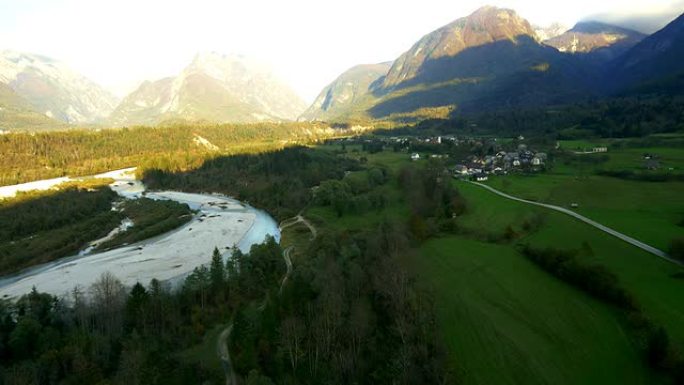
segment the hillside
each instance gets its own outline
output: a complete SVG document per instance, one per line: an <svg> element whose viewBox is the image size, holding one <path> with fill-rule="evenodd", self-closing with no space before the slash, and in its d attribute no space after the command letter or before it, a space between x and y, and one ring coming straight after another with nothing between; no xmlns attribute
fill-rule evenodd
<svg viewBox="0 0 684 385"><path fill-rule="evenodd" d="M348 70L323 89L310 107L301 115L300 120L329 120L344 115L369 92L371 85L383 76L385 76L391 67L391 63L358 65Z"/></svg>
<svg viewBox="0 0 684 385"><path fill-rule="evenodd" d="M521 18L512 10L487 6L479 9L467 17L459 19L423 37L406 52L396 60L381 85L383 89L391 88L421 76L438 77L449 77L450 73L443 76L435 76L433 68L426 68L426 66L443 59L455 57L469 49L480 47L499 42L508 42L516 44L519 36L526 36L534 39L535 32L527 21Z"/></svg>
<svg viewBox="0 0 684 385"><path fill-rule="evenodd" d="M610 71L612 78L613 88L617 90L632 88L649 83L657 88L667 89L672 92L681 94L684 84L684 66L681 65L684 61L684 13L664 28L643 40L622 56L611 62ZM658 88L657 82L663 82Z"/></svg>
<svg viewBox="0 0 684 385"><path fill-rule="evenodd" d="M116 98L104 89L67 66L53 59L42 56L12 51L1 51L0 56L0 83L6 84L18 95L28 102L35 111L57 120L68 123L87 123L100 121L108 115L113 110L116 103Z"/></svg>
<svg viewBox="0 0 684 385"><path fill-rule="evenodd" d="M41 129L60 128L65 126L65 124L54 120L34 110L29 103L18 95L7 85L0 83L0 132L5 131L11 131L27 129Z"/></svg>
<svg viewBox="0 0 684 385"><path fill-rule="evenodd" d="M214 53L198 54L191 64L182 71L178 76L144 83L135 91L126 97L111 115L110 122L115 125L155 124L168 119L181 119L195 121L230 122L247 122L293 120L305 109L305 104L294 92L275 77L268 68L250 59L236 55L225 56Z"/></svg>

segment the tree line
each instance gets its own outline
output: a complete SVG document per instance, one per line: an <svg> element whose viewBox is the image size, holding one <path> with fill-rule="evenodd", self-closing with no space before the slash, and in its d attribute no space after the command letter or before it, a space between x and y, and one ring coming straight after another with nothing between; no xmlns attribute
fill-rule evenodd
<svg viewBox="0 0 684 385"><path fill-rule="evenodd" d="M0 185L7 185L54 177L90 175L111 170L136 166L142 169L156 168L171 171L181 171L199 167L205 160L218 156L238 154L250 154L282 148L289 145L311 143L328 138L349 135L353 131L347 128L333 129L321 123L280 123L265 122L252 124L215 124L183 123L151 127L139 127L103 130L77 130L53 132L21 133L12 133L0 136ZM215 147L202 145L199 136Z"/></svg>
<svg viewBox="0 0 684 385"><path fill-rule="evenodd" d="M316 151L300 146L296 146L277 151L266 152L258 154L219 157L206 161L201 167L183 172L174 172L157 169L146 170L143 175L143 182L152 189L169 189L193 192L215 192L225 194L267 210L271 215L281 220L295 215L311 201L312 189L327 180L342 178L346 171L360 170L361 165L352 159L338 157L328 152Z"/></svg>
<svg viewBox="0 0 684 385"><path fill-rule="evenodd" d="M235 310L247 303L262 299L266 293L276 290L285 268L279 245L271 239L262 245L254 246L248 255L237 253L225 263L216 249L207 267L197 268L177 290L170 290L168 286L154 279L146 286L139 283L128 289L112 273L105 273L89 288L76 287L68 298L60 298L34 290L15 301L0 300L0 384L159 384L220 383L225 382L219 369L181 359L180 354L183 350L200 342L207 329L228 319Z"/></svg>

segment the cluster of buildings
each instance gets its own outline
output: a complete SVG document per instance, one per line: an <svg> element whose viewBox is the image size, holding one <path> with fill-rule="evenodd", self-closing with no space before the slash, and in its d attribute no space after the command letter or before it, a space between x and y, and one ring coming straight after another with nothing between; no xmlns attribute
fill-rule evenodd
<svg viewBox="0 0 684 385"><path fill-rule="evenodd" d="M520 145L517 152L512 152L500 151L494 155L488 155L483 157L471 156L462 164L457 164L453 170L454 176L458 178L467 178L479 181L483 181L487 180L489 175L501 175L517 171L526 171L536 172L544 169L547 159L547 153L535 152L527 149L525 145Z"/></svg>

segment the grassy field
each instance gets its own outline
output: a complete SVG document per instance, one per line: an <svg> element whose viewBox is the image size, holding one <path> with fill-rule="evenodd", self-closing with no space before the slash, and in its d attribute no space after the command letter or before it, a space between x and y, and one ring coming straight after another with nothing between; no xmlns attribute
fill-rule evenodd
<svg viewBox="0 0 684 385"><path fill-rule="evenodd" d="M421 247L419 257L415 260L421 282L434 292L438 318L442 327L443 338L450 352L461 384L638 384L658 382L644 365L614 311L548 275L519 255L509 245L496 245L455 237L430 240Z"/></svg>
<svg viewBox="0 0 684 385"><path fill-rule="evenodd" d="M542 271L517 252L513 243L496 244L480 241L490 235L496 238L510 226L519 234L518 241L577 249L586 240L594 250L600 261L616 272L644 306L646 314L666 327L675 340L684 341L684 334L679 332L684 316L675 311L665 312L667 308L684 309L684 302L677 298L684 280L670 278L678 269L573 219L544 209L503 199L477 186L454 182L468 202L468 212L457 221L469 236L450 236L431 240L422 245L410 263L414 266L420 284L433 292L441 331L459 380L466 384L575 384L580 383L621 384L662 383L645 365L618 312ZM407 220L408 208L394 182L381 186L390 204L379 212L347 214L339 218L331 208L313 206L304 215L316 219L324 226L353 229L366 229L384 218ZM410 162L404 153L382 152L377 154L355 153L351 156L367 157L369 165L383 165L396 172L401 166ZM525 228L524 222L539 222L536 228ZM646 281L639 282L636 271L644 272ZM659 282L650 289L643 286L650 280ZM610 256L614 249L624 260ZM661 299L662 290L671 294ZM627 268L632 260L635 269Z"/></svg>
<svg viewBox="0 0 684 385"><path fill-rule="evenodd" d="M567 249L579 249L585 241L594 252L594 256L588 257L586 262L598 262L617 275L624 288L631 292L642 306L645 314L665 327L678 345L684 346L684 297L680 295L684 288L684 279L678 278L684 269L641 250L605 233L601 232L566 215L502 198L477 186L459 183L459 189L469 202L469 210L462 222L472 226L486 226L493 231L500 231L506 223L519 224L520 220L536 212L543 217L543 224L538 230L521 238L518 242L526 242L538 247L553 247Z"/></svg>
<svg viewBox="0 0 684 385"><path fill-rule="evenodd" d="M684 149L674 144L670 147L664 144L659 147L635 147L631 140L606 139L589 141L560 141L561 148L570 149L598 146L609 146L609 153L602 153L578 155L573 158L563 157L552 162L549 172L532 175L513 175L491 178L488 184L510 194L524 198L568 207L573 203L577 203L579 213L660 249L667 251L671 240L684 234L684 229L681 225L684 220L684 182L674 180L655 182L623 179L598 175L602 171L635 173L639 175L684 175ZM645 154L656 155L660 168L655 171L645 170ZM584 162L588 159L601 160L596 162ZM657 137L661 142L665 138Z"/></svg>
<svg viewBox="0 0 684 385"><path fill-rule="evenodd" d="M596 176L577 178L566 175L550 174L539 174L532 176L512 175L503 177L491 178L488 184L503 191L522 198L554 204L568 208L573 202L578 204L577 212L601 223L663 250L667 250L670 241L675 237L684 233L684 229L679 224L684 218L684 182L643 182Z"/></svg>

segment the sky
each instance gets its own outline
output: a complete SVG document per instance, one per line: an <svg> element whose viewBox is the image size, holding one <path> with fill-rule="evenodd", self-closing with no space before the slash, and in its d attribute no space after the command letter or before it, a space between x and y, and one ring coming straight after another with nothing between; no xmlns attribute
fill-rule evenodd
<svg viewBox="0 0 684 385"><path fill-rule="evenodd" d="M570 1L486 0L238 0L0 0L0 48L42 54L59 60L120 96L132 91L142 80L153 80L178 74L198 52L212 51L227 54L235 53L252 57L266 63L307 102L312 102L321 89L352 65L393 60L424 35L487 4L511 8L534 24L546 25L556 21L571 26L579 20L598 17L618 23L630 23L646 32L653 32L684 11L684 0L576 0ZM634 23L634 15L649 22Z"/></svg>

